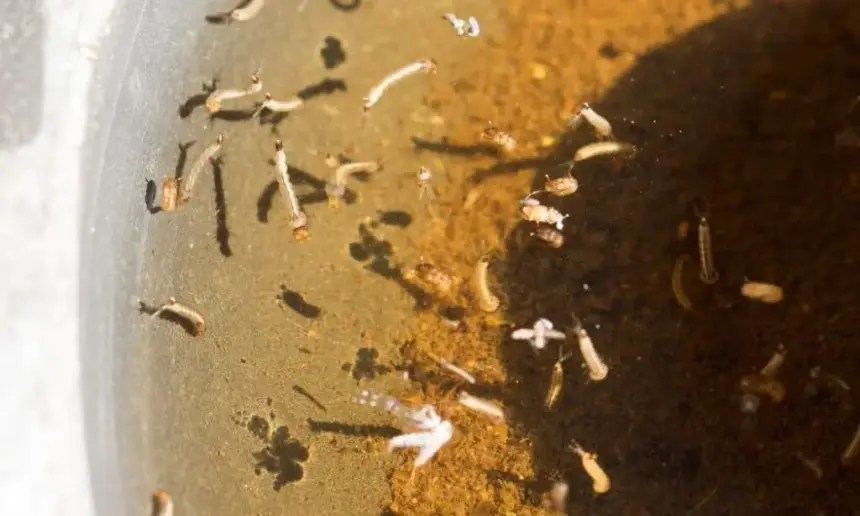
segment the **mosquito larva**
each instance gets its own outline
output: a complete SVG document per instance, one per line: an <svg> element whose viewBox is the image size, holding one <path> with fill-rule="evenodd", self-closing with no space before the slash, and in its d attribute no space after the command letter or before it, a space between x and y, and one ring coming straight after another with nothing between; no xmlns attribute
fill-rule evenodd
<svg viewBox="0 0 860 516"><path fill-rule="evenodd" d="M683 267L685 262L691 257L685 254L678 257L673 270L671 284L674 297L679 305L686 310L691 311L693 308L692 304L689 298L683 290Z"/></svg>
<svg viewBox="0 0 860 516"><path fill-rule="evenodd" d="M607 119L600 115L587 103L584 102L580 110L569 122L569 127L574 130L578 127L582 120L585 120L592 128L598 138L605 139L609 139L613 138L613 134L611 125Z"/></svg>
<svg viewBox="0 0 860 516"><path fill-rule="evenodd" d="M290 213L290 219L293 230L294 238L298 241L302 241L310 238L307 226L308 221L306 214L302 211L301 207L290 180L286 159L286 155L281 140L276 140L275 145L276 153L275 160L278 182Z"/></svg>
<svg viewBox="0 0 860 516"><path fill-rule="evenodd" d="M200 175L206 166L216 155L221 149L223 142L223 135L219 134L214 143L205 148L193 165L188 175L182 181L182 187L177 201L180 206L191 199L193 190Z"/></svg>
<svg viewBox="0 0 860 516"><path fill-rule="evenodd" d="M249 86L244 89L233 89L217 90L210 93L206 100L205 104L210 114L219 113L223 101L228 100L241 98L247 96L253 95L262 91L262 83L258 70L251 75L251 82Z"/></svg>
<svg viewBox="0 0 860 516"><path fill-rule="evenodd" d="M552 179L546 174L546 180L544 190L558 196L566 196L571 195L578 190L578 182L569 172L566 176L558 178Z"/></svg>
<svg viewBox="0 0 860 516"><path fill-rule="evenodd" d="M590 378L594 381L600 381L606 378L608 372L608 368L596 351L592 341L586 330L583 327L579 319L573 314L575 327L574 331L578 339L580 350L589 371Z"/></svg>
<svg viewBox="0 0 860 516"><path fill-rule="evenodd" d="M775 403L779 403L784 399L786 392L785 386L778 380L774 378L757 374L751 374L741 378L740 383L740 387L742 391L748 394L767 395Z"/></svg>
<svg viewBox="0 0 860 516"><path fill-rule="evenodd" d="M178 181L174 178L165 178L162 183L162 190L161 209L166 212L174 210L176 206L178 193Z"/></svg>
<svg viewBox="0 0 860 516"><path fill-rule="evenodd" d="M597 461L597 454L586 452L575 441L570 444L570 449L580 456L583 468L593 481L592 489L597 494L603 494L609 491L611 484L609 477L601 467Z"/></svg>
<svg viewBox="0 0 860 516"><path fill-rule="evenodd" d="M475 377L463 369L444 359L440 358L429 352L426 352L428 356L438 363L438 365L444 369L464 379L471 384L476 384L476 380Z"/></svg>
<svg viewBox="0 0 860 516"><path fill-rule="evenodd" d="M368 95L364 100L364 104L363 108L365 112L369 111L382 97L386 90L394 84L411 75L423 72L430 73L435 73L437 64L434 59L423 59L407 65L393 72L382 79L379 83L372 87Z"/></svg>
<svg viewBox="0 0 860 516"><path fill-rule="evenodd" d="M151 318L156 318L165 312L169 312L186 319L194 325L194 336L201 336L205 331L205 322L203 316L197 311L191 308L177 302L174 297L170 297L167 302L159 307L151 314Z"/></svg>
<svg viewBox="0 0 860 516"><path fill-rule="evenodd" d="M783 300L783 291L781 287L773 284L757 282L745 281L741 289L742 295L750 299L759 301L770 304L777 303Z"/></svg>
<svg viewBox="0 0 860 516"><path fill-rule="evenodd" d="M712 242L710 226L707 217L707 211L702 211L695 207L695 215L699 218L698 233L698 245L700 264L700 278L703 283L710 285L714 284L719 280L719 275L714 266L712 250Z"/></svg>
<svg viewBox="0 0 860 516"><path fill-rule="evenodd" d="M636 147L630 144L616 141L602 141L588 144L578 149L575 153L573 159L574 163L600 156L610 155L622 153L627 153L631 154L636 151Z"/></svg>
<svg viewBox="0 0 860 516"><path fill-rule="evenodd" d="M784 363L787 352L783 345L780 344L768 362L761 370L759 374L764 377L775 378Z"/></svg>
<svg viewBox="0 0 860 516"><path fill-rule="evenodd" d="M368 162L360 162L344 164L337 168L333 181L325 184L325 192L328 198L329 205L335 207L339 205L339 201L343 198L346 192L346 187L348 179L353 174L362 172L367 173L375 173L382 169L380 161L372 161Z"/></svg>
<svg viewBox="0 0 860 516"><path fill-rule="evenodd" d="M284 101L273 100L273 99L270 93L265 93L265 100L260 105L257 110L253 113L252 118L259 116L263 110L280 113L288 113L303 107L304 105L304 100L297 96Z"/></svg>
<svg viewBox="0 0 860 516"><path fill-rule="evenodd" d="M565 239L564 234L553 227L546 225L540 225L531 234L539 239L551 247L556 249L560 248L564 245Z"/></svg>
<svg viewBox="0 0 860 516"><path fill-rule="evenodd" d="M246 0L238 6L229 12L230 18L235 21L248 21L256 17L265 5L265 0Z"/></svg>
<svg viewBox="0 0 860 516"><path fill-rule="evenodd" d="M553 366L550 384L545 400L545 410L551 410L558 399L562 391L563 381L563 362L570 358L572 354L570 353L562 355L560 346L559 351L559 357Z"/></svg>
<svg viewBox="0 0 860 516"><path fill-rule="evenodd" d="M465 392L460 392L458 399L459 403L466 407L495 419L498 421L504 421L505 417L503 410L499 407L491 402L471 395Z"/></svg>
<svg viewBox="0 0 860 516"><path fill-rule="evenodd" d="M569 487L567 483L562 481L555 481L547 496L547 500L545 500L544 505L547 508L551 508L560 512L566 512L567 510L569 493Z"/></svg>
<svg viewBox="0 0 860 516"><path fill-rule="evenodd" d="M860 450L860 424L858 427L851 441L841 455L841 462L843 466L848 466L852 464L854 459Z"/></svg>
<svg viewBox="0 0 860 516"><path fill-rule="evenodd" d="M153 510L153 516L173 516L174 512L174 505L171 497L168 492L162 489L158 489L152 494Z"/></svg>
<svg viewBox="0 0 860 516"><path fill-rule="evenodd" d="M488 281L488 268L489 262L486 257L482 257L477 263L473 277L473 288L477 297L478 305L481 310L488 313L496 312L499 308L500 302L499 298L490 291Z"/></svg>

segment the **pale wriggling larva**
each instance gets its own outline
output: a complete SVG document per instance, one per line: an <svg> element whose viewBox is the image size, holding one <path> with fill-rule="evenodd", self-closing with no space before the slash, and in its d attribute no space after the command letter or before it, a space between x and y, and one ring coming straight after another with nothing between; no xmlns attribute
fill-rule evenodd
<svg viewBox="0 0 860 516"><path fill-rule="evenodd" d="M683 289L683 267L685 262L691 257L685 254L678 257L673 270L671 284L674 297L680 306L686 310L691 311L693 308L692 303L686 294Z"/></svg>
<svg viewBox="0 0 860 516"><path fill-rule="evenodd" d="M221 149L223 142L223 135L218 134L216 141L205 149L194 163L188 175L182 181L182 187L179 195L178 204L181 205L191 199L193 190L203 170L211 161Z"/></svg>
<svg viewBox="0 0 860 516"><path fill-rule="evenodd" d="M256 17L265 5L265 0L247 0L229 12L230 18L235 21L248 21Z"/></svg>
<svg viewBox="0 0 860 516"><path fill-rule="evenodd" d="M178 181L174 178L165 178L162 183L162 190L161 209L167 212L175 210L178 194Z"/></svg>
<svg viewBox="0 0 860 516"><path fill-rule="evenodd" d="M251 83L246 89L233 89L217 90L210 93L205 102L206 106L211 115L221 110L222 101L236 99L256 94L262 91L262 83L258 71L251 75Z"/></svg>
<svg viewBox="0 0 860 516"><path fill-rule="evenodd" d="M841 455L841 462L843 466L850 466L860 450L860 424L854 434L852 439Z"/></svg>
<svg viewBox="0 0 860 516"><path fill-rule="evenodd" d="M362 172L367 173L375 173L382 169L382 164L378 161L370 161L368 162L357 162L344 164L337 168L332 182L326 183L325 190L330 206L338 206L340 201L344 196L346 192L346 187L348 179L351 175Z"/></svg>
<svg viewBox="0 0 860 516"><path fill-rule="evenodd" d="M286 156L281 140L276 140L275 145L276 153L275 158L275 162L279 187L286 203L290 214L290 219L293 230L294 238L299 241L307 240L310 236L307 227L308 220L306 214L302 211L301 207L290 180Z"/></svg>
<svg viewBox="0 0 860 516"><path fill-rule="evenodd" d="M372 87L367 97L365 97L363 107L365 112L375 105L382 97L387 89L396 83L409 76L422 72L431 73L435 73L437 64L433 59L423 59L407 65L395 71L384 78L377 84Z"/></svg>
<svg viewBox="0 0 860 516"><path fill-rule="evenodd" d="M578 339L580 350L584 360L589 370L589 376L594 381L600 381L606 378L608 374L608 368L596 351L593 343L587 332L582 325L578 318L574 314L574 331Z"/></svg>
<svg viewBox="0 0 860 516"><path fill-rule="evenodd" d="M159 489L152 493L153 511L153 516L173 516L174 512L174 506L172 498L168 492L162 489Z"/></svg>
<svg viewBox="0 0 860 516"><path fill-rule="evenodd" d="M466 380L468 383L473 384L477 383L475 377L463 369L444 359L440 358L429 352L426 352L440 367Z"/></svg>
<svg viewBox="0 0 860 516"><path fill-rule="evenodd" d="M569 448L580 456L583 468L593 481L592 489L597 494L604 494L610 490L611 484L609 477L597 461L597 454L586 452L574 441Z"/></svg>
<svg viewBox="0 0 860 516"><path fill-rule="evenodd" d="M592 109L588 103L583 103L582 107L578 113L570 120L569 127L575 130L580 124L582 120L587 121L599 138L605 139L609 139L613 137L612 127L608 120Z"/></svg>
<svg viewBox="0 0 860 516"><path fill-rule="evenodd" d="M465 392L460 392L458 399L459 403L466 407L495 419L500 422L505 420L505 416L503 410L499 407L491 402L471 395Z"/></svg>
<svg viewBox="0 0 860 516"><path fill-rule="evenodd" d="M186 319L194 325L194 336L201 336L205 331L205 322L203 316L197 311L191 308L177 302L174 297L170 297L167 302L159 307L151 314L151 318L156 318L165 312L169 312Z"/></svg>
<svg viewBox="0 0 860 516"><path fill-rule="evenodd" d="M707 211L702 211L695 207L695 215L699 218L698 233L698 244L700 263L700 278L703 283L711 285L718 281L719 275L714 266L713 257L711 232L709 223L707 219Z"/></svg>
<svg viewBox="0 0 860 516"><path fill-rule="evenodd" d="M636 151L636 147L630 144L616 141L604 141L588 144L579 148L575 153L573 159L574 163L600 156L610 155L622 153L627 153L631 154Z"/></svg>
<svg viewBox="0 0 860 516"><path fill-rule="evenodd" d="M272 112L285 113L291 112L304 106L304 100L297 96L284 101L274 100L270 93L265 93L265 100L260 105L258 109L253 113L252 118L259 116L264 109Z"/></svg>
<svg viewBox="0 0 860 516"><path fill-rule="evenodd" d="M499 308L500 302L499 298L490 291L488 281L488 268L489 262L486 257L482 257L477 263L472 280L473 288L477 297L478 305L481 310L488 313L496 312Z"/></svg>

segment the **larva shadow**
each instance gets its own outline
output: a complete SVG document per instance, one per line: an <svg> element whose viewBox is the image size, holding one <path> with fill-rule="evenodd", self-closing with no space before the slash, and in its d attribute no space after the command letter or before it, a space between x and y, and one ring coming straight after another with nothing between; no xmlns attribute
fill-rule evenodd
<svg viewBox="0 0 860 516"><path fill-rule="evenodd" d="M508 242L507 274L503 277L511 317L520 327L545 316L566 332L572 328L572 312L580 318L610 370L606 379L594 383L573 364L582 357L572 334L565 345L575 356L565 364L564 390L552 412L541 407L556 351L536 355L525 345L501 344L509 382L509 418L529 431L540 478L560 471L571 486L569 513L684 514L706 499L700 513L777 513L831 512L860 504L860 495L849 487L858 473L839 466L839 457L856 429L856 414L827 409L833 399L807 397L810 369L818 364L843 378L858 377L860 356L850 350L860 310L860 280L845 271L860 249L858 162L856 149L834 148L834 136L860 118L850 107L860 89L852 61L859 35L860 6L846 2L777 8L762 2L721 17L643 55L600 99L581 98L611 122L617 139L635 144L640 152L625 162L600 157L577 164L573 171L581 186L573 196L540 198L568 216L565 248L556 250ZM778 405L764 399L755 417L741 415L739 380L762 367L779 343L785 344L789 354L781 378L789 386L787 399ZM543 188L545 174L557 178L577 148L595 140L584 128L564 135L548 154L484 168L472 178L477 182L524 167L536 169L532 190ZM708 200L718 282L711 287L699 280L696 227L689 203L698 196ZM594 498L575 455L564 450L572 438L597 453L614 486L608 494ZM757 305L739 294L744 278L779 284L787 293L781 305ZM677 258L689 254L681 283L694 308L688 313L672 299L671 276ZM820 481L798 459L798 454L818 460L824 476Z"/></svg>

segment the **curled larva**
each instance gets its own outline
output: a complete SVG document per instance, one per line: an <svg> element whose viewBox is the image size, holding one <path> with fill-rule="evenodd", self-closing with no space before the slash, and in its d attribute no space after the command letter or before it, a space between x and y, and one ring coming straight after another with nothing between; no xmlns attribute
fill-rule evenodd
<svg viewBox="0 0 860 516"><path fill-rule="evenodd" d="M671 283L672 289L675 299L680 306L686 310L691 311L693 308L691 301L683 289L683 268L685 261L689 259L689 255L683 255L677 258L673 271Z"/></svg>
<svg viewBox="0 0 860 516"><path fill-rule="evenodd" d="M750 394L766 395L775 403L780 403L784 398L786 394L786 388L780 381L774 378L755 374L751 374L741 378L740 383L740 387L743 392Z"/></svg>
<svg viewBox="0 0 860 516"><path fill-rule="evenodd" d="M165 178L162 183L162 190L161 209L164 211L172 211L175 209L178 196L178 181L174 178Z"/></svg>
<svg viewBox="0 0 860 516"><path fill-rule="evenodd" d="M162 489L157 489L152 495L153 509L152 516L173 516L174 512L174 505L171 497L168 492Z"/></svg>
<svg viewBox="0 0 860 516"><path fill-rule="evenodd" d="M481 310L489 313L497 311L499 308L500 302L499 298L490 291L488 283L488 267L489 263L486 258L481 258L477 263L473 277L473 288L477 297L478 305Z"/></svg>
<svg viewBox="0 0 860 516"><path fill-rule="evenodd" d="M746 281L741 289L742 295L750 299L759 301L771 304L780 302L783 298L783 292L782 288L776 285L772 284L757 282L752 282Z"/></svg>

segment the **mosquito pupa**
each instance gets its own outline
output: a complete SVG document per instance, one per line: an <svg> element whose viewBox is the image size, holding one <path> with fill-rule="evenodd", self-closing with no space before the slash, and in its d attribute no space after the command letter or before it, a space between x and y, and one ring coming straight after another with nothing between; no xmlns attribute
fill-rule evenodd
<svg viewBox="0 0 860 516"><path fill-rule="evenodd" d="M165 178L162 183L162 189L161 210L168 212L173 211L176 207L178 192L178 181L174 178Z"/></svg>
<svg viewBox="0 0 860 516"><path fill-rule="evenodd" d="M298 96L282 101L274 100L268 91L265 95L265 100L261 103L257 110L253 113L252 118L259 116L262 111L267 110L271 112L286 113L294 111L304 106L304 100Z"/></svg>
<svg viewBox="0 0 860 516"><path fill-rule="evenodd" d="M573 314L574 324L574 332L578 339L579 347L586 365L589 370L589 376L594 381L600 381L606 378L608 372L608 368L596 351L592 341L589 335L582 325L580 320Z"/></svg>
<svg viewBox="0 0 860 516"><path fill-rule="evenodd" d="M690 258L689 255L684 254L677 258L672 274L671 285L674 296L675 299L680 306L686 310L691 311L693 307L692 303L686 294L683 288L683 267L685 262Z"/></svg>
<svg viewBox="0 0 860 516"><path fill-rule="evenodd" d="M531 234L539 239L551 247L556 249L560 248L564 245L565 239L564 234L551 226L545 225L540 225Z"/></svg>
<svg viewBox="0 0 860 516"><path fill-rule="evenodd" d="M159 307L151 314L151 318L156 318L165 312L169 312L186 319L194 325L194 336L201 336L205 331L205 322L203 316L197 311L191 308L177 302L174 297L170 297L167 302Z"/></svg>
<svg viewBox="0 0 860 516"><path fill-rule="evenodd" d="M464 379L471 384L476 384L476 380L475 377L463 369L444 359L438 357L428 352L426 352L428 356L438 363L438 365L444 369Z"/></svg>
<svg viewBox="0 0 860 516"><path fill-rule="evenodd" d="M371 161L369 162L357 162L344 164L336 169L333 180L325 184L325 192L328 199L329 205L334 207L338 206L340 201L345 196L348 178L355 173L375 173L382 169L382 164L378 161Z"/></svg>
<svg viewBox="0 0 860 516"><path fill-rule="evenodd" d="M592 128L598 138L605 139L613 139L612 127L608 120L599 114L587 103L583 103L581 109L569 121L569 126L573 131L580 126L582 121L586 121Z"/></svg>
<svg viewBox="0 0 860 516"><path fill-rule="evenodd" d="M458 402L462 405L470 409L488 416L500 422L504 421L505 417L503 410L492 402L473 396L465 392L460 392L458 399Z"/></svg>
<svg viewBox="0 0 860 516"><path fill-rule="evenodd" d="M396 83L409 76L424 72L425 73L435 73L437 64L434 59L423 59L407 65L393 72L382 79L379 83L372 87L367 97L364 98L364 103L363 108L365 112L369 111L382 97L387 89Z"/></svg>
<svg viewBox="0 0 860 516"><path fill-rule="evenodd" d="M182 185L177 204L181 205L191 199L193 190L204 168L212 161L222 148L223 140L223 135L219 134L216 138L215 142L204 149L202 153L194 163L187 176L182 179Z"/></svg>
<svg viewBox="0 0 860 516"><path fill-rule="evenodd" d="M603 494L609 491L611 485L609 477L601 467L597 461L597 455L593 453L585 452L579 444L573 441L570 446L571 450L580 456L583 468L593 481L592 489L597 494Z"/></svg>
<svg viewBox="0 0 860 516"><path fill-rule="evenodd" d="M153 510L152 512L153 516L173 516L174 512L174 506L172 498L168 492L162 489L160 489L155 491L152 495Z"/></svg>
<svg viewBox="0 0 860 516"><path fill-rule="evenodd" d="M843 452L840 459L843 466L850 466L860 450L860 424L858 427L848 445Z"/></svg>
<svg viewBox="0 0 860 516"><path fill-rule="evenodd" d="M499 298L490 291L488 281L488 270L489 262L486 257L482 257L476 265L472 280L473 289L475 293L478 303L478 307L483 311L489 313L496 312L499 308L500 302Z"/></svg>
<svg viewBox="0 0 860 516"><path fill-rule="evenodd" d="M256 94L262 91L262 83L258 70L251 75L251 81L249 86L244 89L232 89L216 90L209 94L206 100L205 104L211 115L221 110L222 102L226 100L236 99Z"/></svg>
<svg viewBox="0 0 860 516"><path fill-rule="evenodd" d="M243 22L248 21L256 17L265 5L265 0L245 0L238 6L229 12L230 20Z"/></svg>
<svg viewBox="0 0 860 516"><path fill-rule="evenodd" d="M781 287L773 284L757 282L745 281L741 289L742 296L765 303L772 304L782 301L783 297L783 291Z"/></svg>
<svg viewBox="0 0 860 516"><path fill-rule="evenodd" d="M572 356L572 352L562 355L561 347L559 347L559 357L553 366L550 383L545 400L545 404L544 405L546 410L551 410L554 405L560 396L562 391L563 381L563 363Z"/></svg>
<svg viewBox="0 0 860 516"><path fill-rule="evenodd" d="M602 141L588 144L581 147L574 153L573 162L575 163L596 157L623 153L627 154L631 154L636 151L636 147L631 144L615 141Z"/></svg>
<svg viewBox="0 0 860 516"><path fill-rule="evenodd" d="M698 245L700 264L700 278L703 283L711 285L718 281L719 275L714 266L713 258L711 229L707 218L708 212L707 208L701 209L696 205L694 205L694 213L699 218L698 233Z"/></svg>
<svg viewBox="0 0 860 516"><path fill-rule="evenodd" d="M566 176L553 179L546 175L546 180L544 190L558 196L566 196L571 195L578 190L578 181L569 172Z"/></svg>
<svg viewBox="0 0 860 516"><path fill-rule="evenodd" d="M495 126L491 120L487 126L483 131L480 136L481 139L491 142L507 152L513 152L516 148L517 142L513 136L508 133L503 131Z"/></svg>
<svg viewBox="0 0 860 516"><path fill-rule="evenodd" d="M306 215L302 210L297 196L290 180L286 159L286 155L281 140L276 140L275 145L276 152L275 156L275 160L277 175L279 186L290 213L290 220L293 230L294 238L299 241L307 240L310 236L307 227L308 220Z"/></svg>

